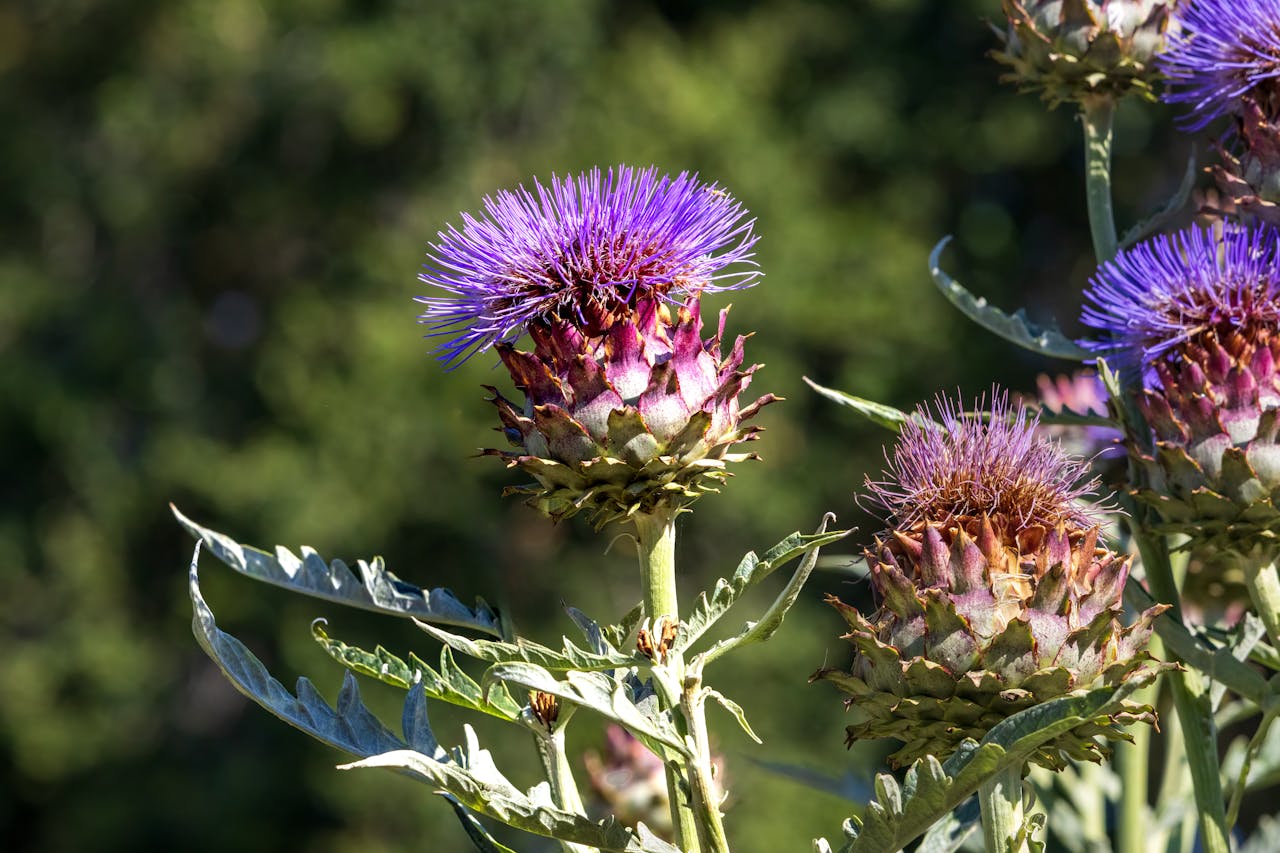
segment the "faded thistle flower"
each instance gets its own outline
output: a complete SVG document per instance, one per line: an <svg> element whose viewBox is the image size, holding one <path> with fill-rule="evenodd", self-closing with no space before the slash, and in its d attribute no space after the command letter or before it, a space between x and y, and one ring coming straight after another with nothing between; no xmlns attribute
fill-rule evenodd
<svg viewBox="0 0 1280 853"><path fill-rule="evenodd" d="M742 206L715 184L705 184L686 172L672 179L652 167L642 170L621 166L603 172L597 168L587 173L499 193L484 200L484 216L462 215L463 228L447 227L430 248L428 270L418 278L449 295L417 297L427 307L419 319L431 329L429 336L449 338L436 349L446 364L455 364L500 342L513 342L527 329L568 323L588 339L603 335L642 301L660 299L679 305L692 295L746 287L759 275L751 259L757 238Z"/></svg>
<svg viewBox="0 0 1280 853"><path fill-rule="evenodd" d="M1124 251L1100 268L1087 290L1083 321L1105 335L1091 346L1142 381L1141 404L1155 440L1131 442L1130 452L1145 468L1148 485L1137 497L1155 507L1170 531L1186 532L1203 555L1226 551L1245 553L1258 545L1268 549L1280 529L1280 446L1276 441L1280 420L1280 382L1276 367L1280 352L1280 233L1268 226L1248 228L1228 223L1218 229L1196 228L1153 238Z"/></svg>
<svg viewBox="0 0 1280 853"><path fill-rule="evenodd" d="M590 785L600 805L599 811L633 827L641 822L665 837L670 837L672 830L668 793L663 761L621 726L610 724L605 729L604 755L589 751L584 757ZM712 782L717 802L723 798L724 780L723 756L712 753Z"/></svg>
<svg viewBox="0 0 1280 853"><path fill-rule="evenodd" d="M1243 211L1280 225L1280 79L1280 0L1190 0L1176 12L1182 28L1158 63L1170 81L1163 100L1191 107L1184 123L1190 130L1202 130L1216 119L1226 116L1233 120L1233 125L1217 146L1223 162L1213 169L1219 188Z"/></svg>
<svg viewBox="0 0 1280 853"><path fill-rule="evenodd" d="M901 766L928 754L945 760L965 738L981 739L992 727L1013 714L1079 689L1116 685L1151 672L1145 647L1153 619L1164 607L1149 609L1133 626L1123 627L1121 595L1129 570L1128 557L1113 553L1099 540L1098 507L1082 502L1097 484L1087 477L1087 464L1036 434L1037 420L1024 407L1012 408L1003 394L994 395L985 419L964 416L958 405L940 398L933 413L923 405L902 431L884 481L867 483L889 526L865 553L880 605L869 618L834 597L828 599L844 616L855 651L850 670L821 669L814 677L831 680L848 695L848 743L867 738L893 737L904 744L889 760ZM1045 745L1030 760L1053 769L1064 765L1066 757L1097 760L1104 749L1094 738L1129 739L1122 726L1136 721L1155 722L1152 708L1131 704L1113 715L1093 719Z"/></svg>
<svg viewBox="0 0 1280 853"><path fill-rule="evenodd" d="M1132 92L1154 100L1152 83L1159 77L1152 58L1164 48L1174 0L1001 0L1007 20L1006 29L994 28L1003 45L991 54L993 58L1011 69L1002 79L1017 83L1023 90L1038 91L1051 105L1097 97L1119 98Z"/></svg>
<svg viewBox="0 0 1280 853"><path fill-rule="evenodd" d="M727 478L726 464L752 455L728 452L736 444L754 438L759 429L742 425L773 398L772 394L744 406L738 400L758 365L744 366L744 336L722 352L727 310L721 312L716 335L703 339L700 295L750 284L756 270L739 268L749 260L755 239L742 207L722 190L683 173L675 179L622 166L603 175L600 170L486 200L487 219L464 218L464 229L443 232L434 254L440 271L422 277L454 296L423 299L435 333L455 336L440 348L445 362L494 346L524 401L511 401L490 386L505 434L516 451L486 450L531 475L535 483L511 491L530 495L530 503L557 520L586 509L599 524L666 505L682 506ZM526 330L534 343L531 352L517 350L511 340Z"/></svg>

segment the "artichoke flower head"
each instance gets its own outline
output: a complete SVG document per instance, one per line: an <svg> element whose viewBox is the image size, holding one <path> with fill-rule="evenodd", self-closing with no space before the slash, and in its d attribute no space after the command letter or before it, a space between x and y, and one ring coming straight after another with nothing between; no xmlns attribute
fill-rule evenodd
<svg viewBox="0 0 1280 853"><path fill-rule="evenodd" d="M1001 0L1008 27L993 27L1002 45L990 55L1010 69L1003 79L1016 83L1025 90L1038 91L1052 105L1095 97L1119 98L1132 92L1154 100L1153 83L1160 77L1152 59L1164 48L1173 6L1172 0Z"/></svg>
<svg viewBox="0 0 1280 853"><path fill-rule="evenodd" d="M925 406L904 426L885 481L867 483L874 501L886 516L888 527L865 552L880 607L869 617L833 597L828 600L844 616L855 651L849 670L821 669L814 677L832 681L848 695L848 743L867 738L895 738L904 744L889 760L899 766L929 754L945 760L966 738L981 739L995 724L1018 712L1082 688L1117 685L1150 668L1145 647L1158 607L1143 614L1133 626L1123 626L1121 596L1129 568L1128 557L1114 554L1100 541L1094 508L1081 502L1097 483L1086 478L1087 462L1068 456L1057 443L1036 435L1037 418L997 392L983 418L966 417L958 405L940 399L934 414ZM1155 721L1151 707L1128 704L1117 713L1092 720L1044 745L1031 760L1050 768L1062 767L1067 757L1098 760L1103 750L1094 738L1127 739L1124 724Z"/></svg>
<svg viewBox="0 0 1280 853"><path fill-rule="evenodd" d="M463 227L444 230L432 248L430 270L419 278L446 294L419 298L427 307L420 320L446 340L436 351L451 365L494 347L524 400L511 400L489 385L504 434L516 450L483 450L532 476L534 483L507 490L528 495L530 504L557 520L586 510L598 525L667 505L681 508L728 477L727 464L753 455L729 452L734 445L755 438L759 429L742 425L774 397L769 394L748 405L738 402L758 365L744 366L744 335L722 350L727 308L714 335L704 338L700 312L702 295L749 286L758 274L751 259L756 237L742 207L729 194L686 173L673 178L620 166L603 174L600 169L486 199L484 217L464 216ZM520 351L514 343L526 332L533 341L533 351Z"/></svg>
<svg viewBox="0 0 1280 853"><path fill-rule="evenodd" d="M1220 189L1240 211L1280 225L1280 2L1276 0L1188 0L1177 9L1178 31L1158 63L1170 82L1162 98L1169 103L1189 105L1190 111L1181 124L1193 130L1201 130L1222 117L1231 120L1226 133L1217 143L1221 161L1212 171Z"/></svg>
<svg viewBox="0 0 1280 853"><path fill-rule="evenodd" d="M1090 345L1141 379L1140 402L1152 431L1149 441L1131 441L1130 453L1145 470L1147 484L1136 495L1158 511L1168 531L1189 534L1191 547L1204 556L1274 548L1280 525L1280 375L1280 232L1269 226L1246 227L1229 223L1218 230L1194 228L1175 234L1158 236L1126 250L1099 269L1087 292L1083 321L1105 334Z"/></svg>

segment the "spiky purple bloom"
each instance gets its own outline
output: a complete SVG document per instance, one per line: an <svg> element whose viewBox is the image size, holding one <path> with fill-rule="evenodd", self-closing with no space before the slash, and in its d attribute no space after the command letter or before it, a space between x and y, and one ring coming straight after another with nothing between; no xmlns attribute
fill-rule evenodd
<svg viewBox="0 0 1280 853"><path fill-rule="evenodd" d="M1222 339L1236 332L1250 336L1260 329L1275 329L1280 321L1280 232L1270 226L1253 228L1227 223L1218 234L1213 228L1194 227L1171 235L1159 235L1129 248L1101 266L1086 290L1082 322L1104 334L1101 341L1084 341L1085 345L1126 365L1150 370L1152 366L1210 331Z"/></svg>
<svg viewBox="0 0 1280 853"><path fill-rule="evenodd" d="M1148 610L1131 626L1123 626L1122 592L1129 573L1129 557L1111 552L1099 538L1099 526L1076 501L1094 487L1083 462L1065 454L1057 443L1035 435L1037 419L1024 407L1011 407L1007 395L996 391L982 416L966 417L955 402L939 397L932 410L922 406L904 427L891 457L887 482L868 484L875 499L889 514L888 527L864 553L879 606L869 617L831 596L827 599L845 618L855 653L849 670L823 668L814 677L832 681L847 694L847 743L868 738L895 738L905 745L888 759L898 767L928 755L944 760L967 738L980 739L1007 717L1076 690L1152 679L1155 671L1144 648L1161 606ZM1067 757L1097 761L1104 750L1096 738L1129 739L1122 726L1135 721L1155 721L1150 706L1128 705L1112 714L1099 716L1043 745L1029 760L1046 767L1062 768Z"/></svg>
<svg viewBox="0 0 1280 853"><path fill-rule="evenodd" d="M921 404L914 418L903 427L883 481L866 481L869 491L895 528L905 528L921 521L940 524L964 517L1007 517L1022 527L1038 525L1051 529L1066 521L1085 528L1093 523L1089 510L1079 502L1099 484L1088 476L1088 463L1067 453L1057 441L1046 440L1037 434L1039 418L1024 405L1011 405L1007 392L993 391L989 406L981 399L976 404L980 417L966 416L959 402L939 395L932 408Z"/></svg>
<svg viewBox="0 0 1280 853"><path fill-rule="evenodd" d="M1220 116L1239 115L1242 98L1251 97L1273 115L1280 104L1280 11L1280 0L1190 0L1175 11L1181 30L1170 37L1170 46L1156 61L1170 83L1163 98L1166 102L1190 105L1191 111L1183 122L1189 130L1201 130Z"/></svg>
<svg viewBox="0 0 1280 853"><path fill-rule="evenodd" d="M485 197L483 215L462 214L462 229L449 225L430 246L428 271L418 277L449 295L416 297L426 308L418 321L430 327L429 337L448 337L435 351L446 364L454 365L496 343L514 341L532 324L559 321L574 324L589 338L604 334L644 297L660 297L678 306L690 295L748 287L759 274L751 260L757 237L743 207L716 184L701 183L695 174L661 175L654 166L643 170L620 166L552 180Z"/></svg>
<svg viewBox="0 0 1280 853"><path fill-rule="evenodd" d="M1144 471L1146 483L1136 494L1158 510L1169 532L1186 532L1202 554L1245 553L1257 547L1271 549L1280 531L1280 301L1280 232L1269 226L1249 228L1228 224L1220 232L1195 228L1173 235L1154 238L1127 250L1099 270L1086 294L1085 323L1106 333L1093 347L1142 372L1138 400L1153 434L1136 436L1129 449Z"/></svg>

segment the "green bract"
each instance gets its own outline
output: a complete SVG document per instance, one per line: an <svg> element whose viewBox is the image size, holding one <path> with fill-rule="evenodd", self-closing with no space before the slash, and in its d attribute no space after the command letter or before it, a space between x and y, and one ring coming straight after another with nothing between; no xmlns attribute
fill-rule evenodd
<svg viewBox="0 0 1280 853"><path fill-rule="evenodd" d="M1133 92L1154 101L1153 83L1159 76L1151 61L1164 47L1173 4L1167 0L1001 0L1008 21L1006 30L995 29L1003 45L990 55L1011 69L1004 78L1027 90L1039 91L1052 105L1099 96L1118 98Z"/></svg>

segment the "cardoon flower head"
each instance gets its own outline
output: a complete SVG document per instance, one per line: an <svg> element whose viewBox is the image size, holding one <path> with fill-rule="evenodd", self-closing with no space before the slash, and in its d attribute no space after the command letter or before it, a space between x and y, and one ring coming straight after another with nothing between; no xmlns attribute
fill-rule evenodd
<svg viewBox="0 0 1280 853"><path fill-rule="evenodd" d="M1176 11L1181 31L1171 37L1169 48L1156 62L1170 82L1163 98L1166 102L1188 104L1192 110L1185 121L1189 129L1200 130L1219 117L1241 115L1243 103L1250 100L1272 121L1280 115L1280 0L1187 0Z"/></svg>
<svg viewBox="0 0 1280 853"><path fill-rule="evenodd" d="M1101 379L1095 372L1089 370L1051 377L1047 373L1037 376L1037 401L1053 414L1070 414L1107 416L1108 395ZM1065 449L1076 455L1098 459L1123 456L1125 450L1117 445L1122 436L1119 430L1104 426L1089 426L1081 427L1040 424L1040 436L1060 441Z"/></svg>
<svg viewBox="0 0 1280 853"><path fill-rule="evenodd" d="M1173 4L1172 0L1002 0L1008 28L995 30L1003 45L990 55L1011 70L1003 77L1026 90L1038 90L1051 105L1097 97L1118 98L1133 92L1152 99L1152 83L1157 75L1152 59L1164 46Z"/></svg>
<svg viewBox="0 0 1280 853"><path fill-rule="evenodd" d="M1141 402L1155 438L1152 449L1135 442L1129 450L1147 470L1149 486L1138 495L1157 508L1170 529L1191 534L1193 546L1212 551L1248 551L1258 544L1267 547L1280 528L1280 447L1276 442L1280 421L1280 334L1280 232L1268 226L1249 228L1228 223L1219 230L1194 228L1169 236L1159 236L1126 250L1100 268L1087 291L1083 322L1105 333L1092 347L1142 374Z"/></svg>
<svg viewBox="0 0 1280 853"><path fill-rule="evenodd" d="M687 172L671 178L651 168L640 170L621 165L604 172L596 168L587 173L499 193L484 200L484 215L463 214L461 230L450 225L430 248L431 267L419 279L449 295L417 297L427 307L419 321L431 327L430 335L450 338L436 349L443 361L453 365L500 342L512 342L531 326L570 323L588 338L605 334L618 320L626 318L641 300L660 298L679 305L690 295L746 287L759 275L750 259L757 238L742 206L715 184L705 184Z"/></svg>
<svg viewBox="0 0 1280 853"><path fill-rule="evenodd" d="M884 511L888 527L865 553L880 606L869 618L834 597L828 599L844 616L855 651L849 671L824 669L814 676L835 682L849 697L844 704L855 721L847 727L848 741L891 736L904 744L889 760L902 765L928 754L944 759L966 738L978 739L1009 715L1077 690L1151 677L1145 645L1159 607L1144 613L1132 627L1121 626L1122 598L1129 558L1111 553L1100 540L1094 512L1080 503L1096 482L1087 478L1087 464L1036 434L1037 418L996 393L984 417L966 418L957 405L941 398L934 413L922 406L893 449L885 481L867 483L874 501ZM1151 707L1130 704L1114 715L1095 718L1047 744L1031 758L1045 767L1062 767L1066 757L1097 760L1102 750L1094 738L1126 739L1124 724L1155 719Z"/></svg>

